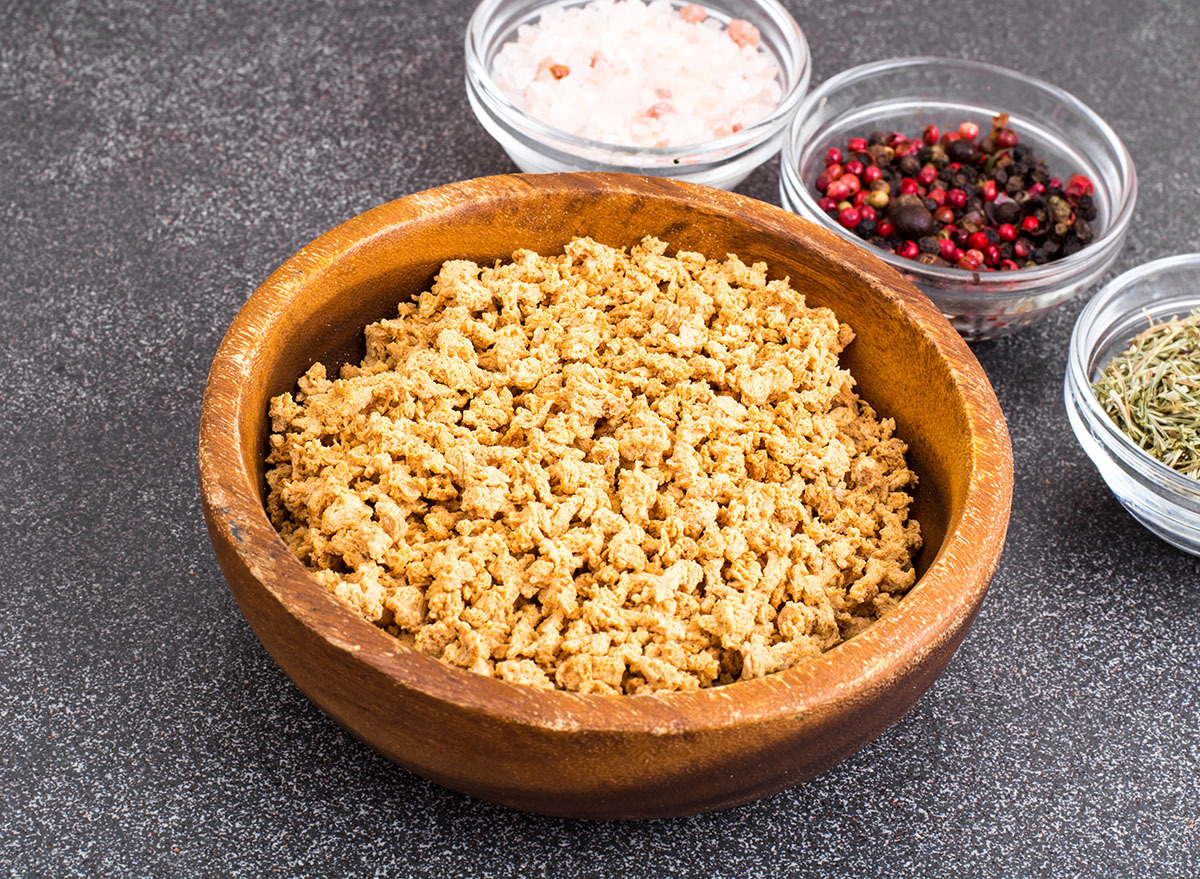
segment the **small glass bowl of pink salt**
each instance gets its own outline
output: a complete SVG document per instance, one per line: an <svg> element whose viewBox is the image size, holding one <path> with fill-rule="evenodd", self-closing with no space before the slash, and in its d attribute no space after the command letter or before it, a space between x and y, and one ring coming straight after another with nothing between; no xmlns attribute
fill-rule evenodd
<svg viewBox="0 0 1200 879"><path fill-rule="evenodd" d="M465 38L467 95L476 117L522 171L533 173L568 171L615 171L676 179L729 189L780 151L788 125L808 87L812 72L808 44L797 23L777 0L716 0L710 3L624 0L482 0L470 19Z"/></svg>

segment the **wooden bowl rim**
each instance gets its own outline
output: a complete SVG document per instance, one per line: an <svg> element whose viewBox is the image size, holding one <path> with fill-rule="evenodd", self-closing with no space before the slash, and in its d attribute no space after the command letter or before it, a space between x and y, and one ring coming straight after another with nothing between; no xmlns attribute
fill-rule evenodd
<svg viewBox="0 0 1200 879"><path fill-rule="evenodd" d="M1005 419L984 371L961 338L925 296L885 263L828 231L778 207L747 197L688 183L610 173L569 173L540 175L500 175L452 183L392 201L360 214L319 237L285 262L252 294L233 320L215 356L206 385L199 436L199 470L203 502L214 539L239 556L261 589L268 590L286 611L336 649L349 653L405 689L475 712L551 731L637 732L664 735L735 726L803 714L814 723L841 703L865 700L948 641L974 615L999 561L1011 505L1012 459ZM381 238L406 223L429 218L471 201L580 192L581 187L712 210L747 221L762 232L805 240L896 305L946 361L971 429L971 474L960 520L950 522L940 551L923 576L894 610L857 636L790 669L761 678L693 692L614 696L545 690L486 677L451 666L404 645L345 606L322 587L287 547L268 519L253 475L242 464L239 429L250 375L264 360L264 329L278 323L294 300L321 282L323 273L341 261L362 256Z"/></svg>

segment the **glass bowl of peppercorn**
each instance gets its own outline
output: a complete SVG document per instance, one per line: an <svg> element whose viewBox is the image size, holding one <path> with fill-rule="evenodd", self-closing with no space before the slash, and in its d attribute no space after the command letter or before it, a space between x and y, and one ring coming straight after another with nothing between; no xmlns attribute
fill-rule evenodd
<svg viewBox="0 0 1200 879"><path fill-rule="evenodd" d="M1120 503L1148 530L1179 549L1200 556L1200 252L1153 261L1118 276L1084 307L1073 330L1064 385L1065 407L1078 441Z"/></svg>
<svg viewBox="0 0 1200 879"><path fill-rule="evenodd" d="M870 249L920 288L968 341L997 337L1027 326L1094 284L1109 269L1123 244L1136 199L1136 176L1131 157L1116 133L1091 109L1062 89L1005 68L967 60L918 57L873 62L838 74L811 92L797 113L784 144L780 188L784 206Z"/></svg>

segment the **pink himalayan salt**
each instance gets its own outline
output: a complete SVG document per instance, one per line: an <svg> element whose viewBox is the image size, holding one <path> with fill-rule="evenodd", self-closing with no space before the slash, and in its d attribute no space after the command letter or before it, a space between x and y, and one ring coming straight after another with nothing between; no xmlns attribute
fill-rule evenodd
<svg viewBox="0 0 1200 879"><path fill-rule="evenodd" d="M730 38L740 47L748 46L757 49L760 42L760 32L754 25L744 19L735 19L729 23L727 31Z"/></svg>
<svg viewBox="0 0 1200 879"><path fill-rule="evenodd" d="M744 20L732 20L726 28L701 5L692 2L677 11L663 0L644 4L639 0L595 0L581 7L548 9L536 24L520 27L517 40L504 45L494 62L493 73L500 88L529 115L571 133L610 144L664 147L700 143L734 133L768 115L782 96L774 57L759 49L761 39L758 29Z"/></svg>

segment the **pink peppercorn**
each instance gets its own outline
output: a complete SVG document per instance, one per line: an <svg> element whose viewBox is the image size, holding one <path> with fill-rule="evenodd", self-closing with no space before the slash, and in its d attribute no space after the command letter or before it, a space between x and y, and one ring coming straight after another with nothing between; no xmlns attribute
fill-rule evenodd
<svg viewBox="0 0 1200 879"><path fill-rule="evenodd" d="M1019 140L1017 133L1009 128L1002 128L996 132L994 136L995 142L999 149L1009 149L1016 146Z"/></svg>
<svg viewBox="0 0 1200 879"><path fill-rule="evenodd" d="M918 245L914 242L910 240L905 240L895 252L905 258L914 259L918 256L920 251Z"/></svg>
<svg viewBox="0 0 1200 879"><path fill-rule="evenodd" d="M865 151L867 148L867 141L862 137L849 139L847 146L851 153Z"/></svg>
<svg viewBox="0 0 1200 879"><path fill-rule="evenodd" d="M826 166L842 163L843 159L841 151L837 147L832 147L826 152L825 159Z"/></svg>
<svg viewBox="0 0 1200 879"><path fill-rule="evenodd" d="M984 256L978 249L969 249L964 253L959 262L960 267L975 271L982 267Z"/></svg>
<svg viewBox="0 0 1200 879"><path fill-rule="evenodd" d="M1087 176L1080 174L1076 174L1071 177L1067 185L1065 192L1068 198L1073 201L1085 195L1091 195L1094 191L1094 185Z"/></svg>
<svg viewBox="0 0 1200 879"><path fill-rule="evenodd" d="M859 223L861 219L859 211L852 207L841 210L838 216L838 222L843 226L850 229L854 229Z"/></svg>
<svg viewBox="0 0 1200 879"><path fill-rule="evenodd" d="M834 211L836 209L837 203L834 199L827 196L824 196L819 199L817 203L819 208L823 211L827 213Z"/></svg>
<svg viewBox="0 0 1200 879"><path fill-rule="evenodd" d="M956 209L961 209L965 206L967 199L965 191L961 189L952 189L947 192L947 203Z"/></svg>
<svg viewBox="0 0 1200 879"><path fill-rule="evenodd" d="M825 194L835 201L840 201L850 195L850 188L840 179L830 183Z"/></svg>
<svg viewBox="0 0 1200 879"><path fill-rule="evenodd" d="M1004 223L997 228L997 232L1001 240L1007 242L1012 242L1016 240L1017 236L1017 232L1015 226L1010 223Z"/></svg>
<svg viewBox="0 0 1200 879"><path fill-rule="evenodd" d="M890 221L885 219L879 222L877 226L877 233L884 238L888 238L894 234L894 226Z"/></svg>
<svg viewBox="0 0 1200 879"><path fill-rule="evenodd" d="M900 185L900 194L908 194L916 192L918 186L915 180L906 177L901 180Z"/></svg>
<svg viewBox="0 0 1200 879"><path fill-rule="evenodd" d="M849 173L845 173L838 181L847 186L849 191L851 194L856 193L861 189L861 182L857 175Z"/></svg>
<svg viewBox="0 0 1200 879"><path fill-rule="evenodd" d="M869 220L873 222L877 219L877 215L875 209L869 205L864 205L858 208L859 212L860 220Z"/></svg>
<svg viewBox="0 0 1200 879"><path fill-rule="evenodd" d="M861 181L868 185L880 179L882 175L881 169L876 165L866 166L860 176Z"/></svg>
<svg viewBox="0 0 1200 879"><path fill-rule="evenodd" d="M942 258L949 262L956 262L959 258L960 252L953 242L948 238L944 238L939 241L940 254Z"/></svg>

